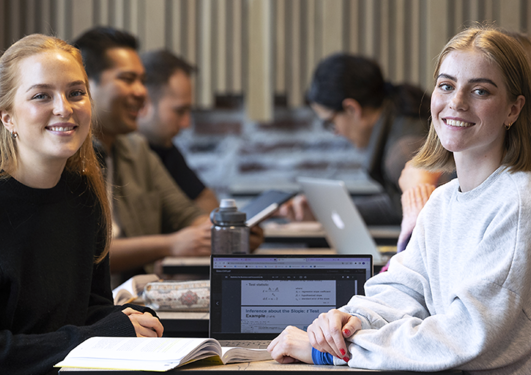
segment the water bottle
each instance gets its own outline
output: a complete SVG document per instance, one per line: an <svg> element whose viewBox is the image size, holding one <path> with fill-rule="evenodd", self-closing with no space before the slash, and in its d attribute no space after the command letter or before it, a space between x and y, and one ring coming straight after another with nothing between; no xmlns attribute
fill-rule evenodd
<svg viewBox="0 0 531 375"><path fill-rule="evenodd" d="M246 214L242 212L237 212L236 202L232 199L222 199L219 208L214 209L210 214L210 218L213 225L211 229L211 249L213 254L249 254L249 227L246 226Z"/></svg>

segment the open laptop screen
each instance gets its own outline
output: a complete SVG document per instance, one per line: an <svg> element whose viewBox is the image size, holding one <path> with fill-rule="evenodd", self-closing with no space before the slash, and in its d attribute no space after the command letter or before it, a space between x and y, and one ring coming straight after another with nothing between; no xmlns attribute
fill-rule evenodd
<svg viewBox="0 0 531 375"><path fill-rule="evenodd" d="M320 313L345 305L353 295L364 294L364 283L372 274L372 257L367 255L255 255L248 257L237 255L213 255L211 262L211 286L210 337L226 340L239 339L266 340L275 338L289 324L305 330Z"/></svg>

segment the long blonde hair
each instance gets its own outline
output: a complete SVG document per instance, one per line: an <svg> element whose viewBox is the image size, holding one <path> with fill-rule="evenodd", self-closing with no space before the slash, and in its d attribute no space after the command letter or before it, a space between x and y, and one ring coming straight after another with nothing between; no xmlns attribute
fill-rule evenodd
<svg viewBox="0 0 531 375"><path fill-rule="evenodd" d="M491 27L473 27L457 34L448 42L438 57L434 77L436 81L443 60L450 52L458 50L472 50L480 52L489 60L498 66L504 78L508 93L509 100L513 102L522 94L526 100L517 120L506 133L504 148L504 156L502 162L511 171L531 171L531 69L524 50L519 42L513 38ZM430 129L427 140L413 161L414 165L432 170L454 171L455 167L453 153L447 150L442 146L432 123Z"/></svg>
<svg viewBox="0 0 531 375"><path fill-rule="evenodd" d="M0 58L0 111L9 111L13 109L15 93L18 87L19 65L22 60L30 56L52 50L61 50L72 56L80 66L82 70L86 87L89 90L89 84L87 75L83 66L83 61L79 50L60 39L40 34L32 34L21 39L8 48ZM110 244L110 209L106 194L105 185L98 161L96 157L92 143L92 125L87 137L78 151L67 160L65 169L72 173L85 176L88 183L88 187L95 195L101 208L102 215L100 224L105 234L104 251L95 259L96 263L101 262L108 253ZM17 169L17 154L16 141L5 126L0 126L0 178L10 177L6 171ZM92 99L88 91L88 95L92 104Z"/></svg>

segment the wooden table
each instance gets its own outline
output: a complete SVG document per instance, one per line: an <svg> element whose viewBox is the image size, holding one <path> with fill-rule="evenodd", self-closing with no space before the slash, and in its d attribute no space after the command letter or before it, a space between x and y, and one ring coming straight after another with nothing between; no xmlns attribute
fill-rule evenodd
<svg viewBox="0 0 531 375"><path fill-rule="evenodd" d="M321 374L338 374L339 372L352 374L356 375L374 373L384 375L402 375L411 374L417 375L422 373L403 371L377 371L351 368L347 366L343 366L295 364L280 364L274 361L262 361L260 362L251 362L225 365L207 366L196 364L191 364L171 371L165 372L170 374L184 372L194 372L194 375L210 375L215 371L222 371L226 374L244 372L248 375L264 375L273 373L280 375L308 374L309 373L318 372ZM149 374L154 372L122 371L96 370L77 369L61 369L59 374L70 374L74 372L78 372L84 375L113 375L117 374L124 375L128 375ZM462 374L462 371L452 370L429 374ZM162 374L158 371L157 374Z"/></svg>
<svg viewBox="0 0 531 375"><path fill-rule="evenodd" d="M309 247L330 247L328 243L323 229L320 223L316 222L296 222L284 224L278 224L274 222L267 222L263 224L264 234L264 243L282 243L286 244L301 243L305 244ZM374 239L377 245L382 246L396 246L400 230L400 226L369 226L368 229L371 235Z"/></svg>
<svg viewBox="0 0 531 375"><path fill-rule="evenodd" d="M164 337L190 337L207 338L209 331L209 312L175 312L157 311L157 314L164 327Z"/></svg>
<svg viewBox="0 0 531 375"><path fill-rule="evenodd" d="M172 275L177 274L189 274L202 275L206 278L209 278L210 257L165 257L162 262L162 269L164 274ZM253 253L256 254L272 255L285 254L308 254L312 255L329 254L336 254L335 249L327 248L259 248ZM386 246L384 247L379 247L383 255L384 262L381 264L375 264L375 273L379 272L380 268L387 263L388 259L396 252L396 247Z"/></svg>

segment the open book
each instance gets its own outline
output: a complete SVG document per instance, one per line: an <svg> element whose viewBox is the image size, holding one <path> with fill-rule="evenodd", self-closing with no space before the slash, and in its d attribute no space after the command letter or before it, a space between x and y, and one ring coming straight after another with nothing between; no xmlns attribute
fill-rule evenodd
<svg viewBox="0 0 531 375"><path fill-rule="evenodd" d="M236 362L244 362L270 360L272 356L264 349L254 349L221 347L216 339L188 338L127 338L105 337L93 337L85 341L72 350L63 361L59 362L55 367L89 368L98 369L155 371L166 371L202 359L209 358L209 364L224 364Z"/></svg>

